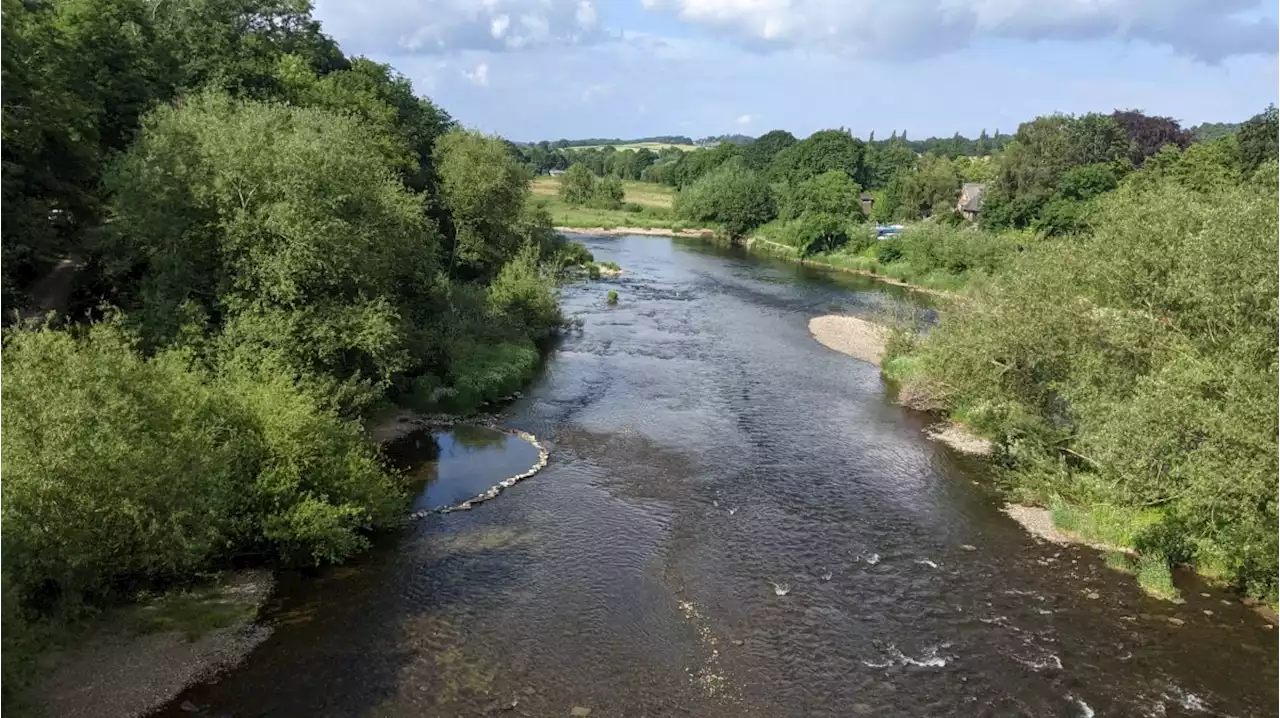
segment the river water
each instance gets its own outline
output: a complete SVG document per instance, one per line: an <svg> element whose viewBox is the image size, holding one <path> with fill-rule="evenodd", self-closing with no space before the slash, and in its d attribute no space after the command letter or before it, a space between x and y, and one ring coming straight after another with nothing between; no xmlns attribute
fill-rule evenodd
<svg viewBox="0 0 1280 718"><path fill-rule="evenodd" d="M925 439L926 417L892 405L876 369L820 346L806 331L809 318L834 311L871 316L903 291L854 276L833 276L662 237L589 238L595 256L622 264L623 278L567 288L564 309L585 323L553 352L541 377L511 409L510 426L536 433L551 452L545 470L470 511L428 517L356 563L311 574L285 574L267 616L276 632L234 671L183 693L161 713L178 716L185 700L207 715L406 716L498 715L563 716L587 707L593 716L1081 716L1276 715L1277 637L1261 617L1187 577L1179 577L1185 604L1151 600L1126 576L1108 570L1094 550L1039 544L1000 512L980 464ZM616 307L604 303L609 288L621 295Z"/></svg>

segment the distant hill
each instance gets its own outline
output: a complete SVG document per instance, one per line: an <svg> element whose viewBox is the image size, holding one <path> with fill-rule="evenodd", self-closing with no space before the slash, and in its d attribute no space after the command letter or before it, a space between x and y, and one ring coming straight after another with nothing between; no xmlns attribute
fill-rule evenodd
<svg viewBox="0 0 1280 718"><path fill-rule="evenodd" d="M1240 129L1241 123L1203 123L1189 129L1194 135L1196 141L1201 142L1206 142L1214 140L1224 136L1236 133Z"/></svg>

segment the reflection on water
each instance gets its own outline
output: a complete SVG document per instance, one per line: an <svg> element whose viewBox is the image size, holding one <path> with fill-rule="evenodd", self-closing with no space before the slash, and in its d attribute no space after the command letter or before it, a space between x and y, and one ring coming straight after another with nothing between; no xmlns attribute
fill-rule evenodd
<svg viewBox="0 0 1280 718"><path fill-rule="evenodd" d="M478 426L457 425L445 430L425 429L411 434L387 446L386 453L392 464L402 469L414 485L422 487L413 502L412 511L436 509L457 504L481 493L503 480L526 471L538 461L537 447L522 439L494 429Z"/></svg>
<svg viewBox="0 0 1280 718"><path fill-rule="evenodd" d="M928 419L890 404L876 369L827 349L810 338L807 320L832 309L869 317L908 293L857 276L830 274L658 238L590 239L592 253L627 268L623 278L565 288L565 309L585 324L555 350L542 377L513 408L510 424L538 435L552 453L545 470L473 510L425 518L354 564L312 575L285 574L268 617L281 625L238 669L181 695L164 712L179 717L185 700L209 715L423 716L485 715L565 716L577 705L597 716L1135 716L1276 715L1276 638L1261 619L1220 592L1180 578L1186 604L1154 601L1087 548L1039 545L1000 511L979 462L957 456L921 435ZM447 502L443 478L477 474L466 495L528 468L537 457L490 434L442 442L418 505ZM604 303L610 288L625 298L614 308Z"/></svg>

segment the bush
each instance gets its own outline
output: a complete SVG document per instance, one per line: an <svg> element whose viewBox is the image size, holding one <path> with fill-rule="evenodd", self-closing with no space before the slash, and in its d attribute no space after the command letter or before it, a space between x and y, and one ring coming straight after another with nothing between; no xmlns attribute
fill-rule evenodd
<svg viewBox="0 0 1280 718"><path fill-rule="evenodd" d="M614 290L610 290L607 294L606 300L607 304L611 305L615 305L619 302L619 297L618 293Z"/></svg>
<svg viewBox="0 0 1280 718"><path fill-rule="evenodd" d="M625 191L621 180L614 176L606 176L598 181L593 190L591 197L587 203L589 207L600 209L622 209Z"/></svg>
<svg viewBox="0 0 1280 718"><path fill-rule="evenodd" d="M186 351L170 350L147 359L134 350L133 339L115 323L94 325L78 336L63 330L18 331L7 336L3 354L3 397L10 409L3 413L3 534L6 580L13 582L22 605L45 612L74 612L81 603L101 601L130 588L176 580L242 552L261 552L293 563L310 564L341 560L367 545L361 532L393 521L404 500L396 481L385 472L358 425L343 421L298 387L289 374L271 369L269 361L248 369L236 365L214 375L200 368Z"/></svg>
<svg viewBox="0 0 1280 718"><path fill-rule="evenodd" d="M446 410L462 413L473 411L486 401L490 401L509 395L525 384L536 372L539 360L538 352L531 343L506 342L496 345L476 345L460 348L450 368L449 379L451 391L443 404Z"/></svg>
<svg viewBox="0 0 1280 718"><path fill-rule="evenodd" d="M903 254L901 237L891 237L883 239L877 241L874 250L876 260L882 264L890 264L901 260Z"/></svg>

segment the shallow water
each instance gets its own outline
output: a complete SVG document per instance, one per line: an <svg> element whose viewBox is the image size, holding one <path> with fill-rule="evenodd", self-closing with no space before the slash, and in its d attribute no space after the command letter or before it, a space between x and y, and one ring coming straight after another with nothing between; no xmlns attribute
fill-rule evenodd
<svg viewBox="0 0 1280 718"><path fill-rule="evenodd" d="M535 446L521 438L488 427L459 425L446 429L426 429L412 433L388 446L386 453L391 463L405 471L408 479L418 488L411 511L431 510L454 505L475 497L501 481L529 470L538 461L539 453Z"/></svg>
<svg viewBox="0 0 1280 718"><path fill-rule="evenodd" d="M904 292L863 279L755 260L696 244L648 237L588 240L597 258L622 264L623 278L568 288L565 310L584 319L583 331L564 340L529 393L512 407L510 425L536 434L551 451L545 470L470 511L426 518L357 563L309 575L285 574L269 615L278 629L246 662L217 681L185 691L165 711L174 717L187 700L211 715L567 715L573 706L590 707L594 716L1081 716L1276 715L1276 636L1259 616L1187 577L1179 577L1185 605L1148 599L1128 577L1109 571L1094 550L1040 545L1000 512L979 464L929 441L920 433L928 419L890 404L876 369L824 348L808 336L808 318L838 310L870 317ZM610 288L622 297L615 308L604 303Z"/></svg>

